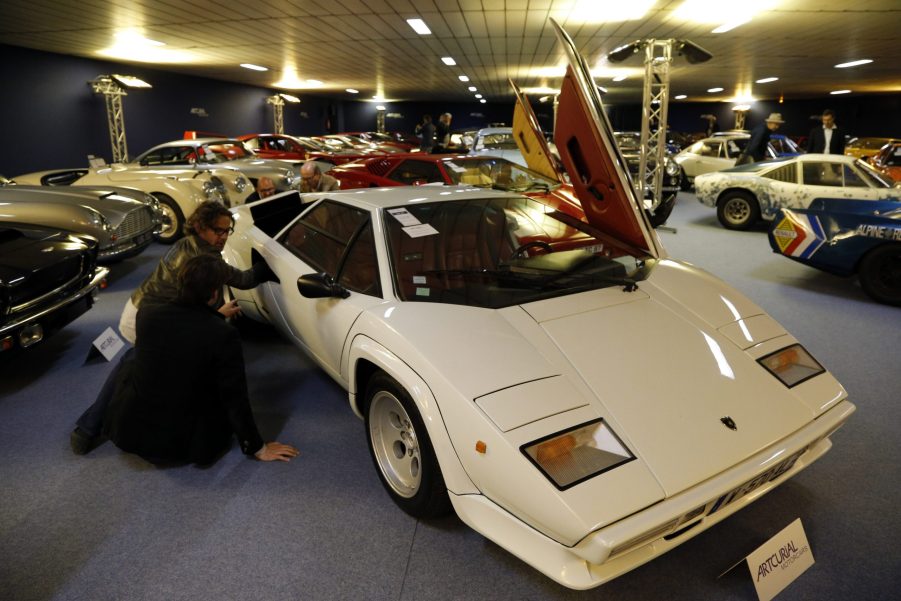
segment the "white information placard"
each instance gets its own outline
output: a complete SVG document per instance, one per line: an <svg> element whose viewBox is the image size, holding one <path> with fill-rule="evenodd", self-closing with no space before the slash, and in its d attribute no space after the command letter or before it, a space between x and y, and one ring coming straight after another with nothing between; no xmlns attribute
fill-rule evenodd
<svg viewBox="0 0 901 601"><path fill-rule="evenodd" d="M747 563L760 601L770 601L806 570L814 564L814 559L800 519L798 518L747 557Z"/></svg>
<svg viewBox="0 0 901 601"><path fill-rule="evenodd" d="M419 225L422 223L405 208L400 208L396 209L389 209L388 212L404 226L414 226Z"/></svg>
<svg viewBox="0 0 901 601"><path fill-rule="evenodd" d="M438 232L434 227L429 224L421 224L402 228L405 233L412 238L427 236L438 234Z"/></svg>
<svg viewBox="0 0 901 601"><path fill-rule="evenodd" d="M93 346L107 361L111 361L124 346L124 343L111 327L107 327L101 335L93 341Z"/></svg>

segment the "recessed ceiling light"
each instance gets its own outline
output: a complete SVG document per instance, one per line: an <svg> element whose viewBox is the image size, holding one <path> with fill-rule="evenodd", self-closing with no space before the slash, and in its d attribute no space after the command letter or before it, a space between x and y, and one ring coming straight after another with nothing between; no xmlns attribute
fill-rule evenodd
<svg viewBox="0 0 901 601"><path fill-rule="evenodd" d="M712 30L712 33L724 33L738 27L751 21L750 17L745 18L740 18L734 21L727 22Z"/></svg>
<svg viewBox="0 0 901 601"><path fill-rule="evenodd" d="M715 87L707 90L708 93L714 93L721 92L725 89L721 87Z"/></svg>
<svg viewBox="0 0 901 601"><path fill-rule="evenodd" d="M358 94L359 92L358 90L351 88L347 88L345 91L352 94Z"/></svg>
<svg viewBox="0 0 901 601"><path fill-rule="evenodd" d="M612 81L617 82L625 80L628 77L625 75L620 75L615 77L614 78L613 76Z"/></svg>
<svg viewBox="0 0 901 601"><path fill-rule="evenodd" d="M838 95L851 93L851 90L850 90L844 89L846 90L838 90L830 92L831 95Z"/></svg>
<svg viewBox="0 0 901 601"><path fill-rule="evenodd" d="M683 94L679 94L681 95L677 95L673 98L679 100L687 98L687 95Z"/></svg>
<svg viewBox="0 0 901 601"><path fill-rule="evenodd" d="M481 98L483 97L482 94L474 94L475 98Z"/></svg>
<svg viewBox="0 0 901 601"><path fill-rule="evenodd" d="M456 61L451 57L442 57L441 59L444 64L449 66L453 66L456 65Z"/></svg>
<svg viewBox="0 0 901 601"><path fill-rule="evenodd" d="M777 77L766 77L768 78L764 78L757 80L756 79L756 83L762 84L765 83L769 83L775 81L776 81L780 78Z"/></svg>
<svg viewBox="0 0 901 601"><path fill-rule="evenodd" d="M837 64L833 67L838 68L846 68L853 67L865 64L871 63L874 61L871 59L862 59L839 64Z"/></svg>
<svg viewBox="0 0 901 601"><path fill-rule="evenodd" d="M469 77L465 75L462 75L458 76L460 81L465 82L466 82L470 81Z"/></svg>
<svg viewBox="0 0 901 601"><path fill-rule="evenodd" d="M416 18L414 19L406 19L407 22L415 32L421 35L426 35L431 34L431 31L422 19Z"/></svg>
<svg viewBox="0 0 901 601"><path fill-rule="evenodd" d="M377 110L382 111L386 110L386 107L383 105L377 105L376 108Z"/></svg>
<svg viewBox="0 0 901 601"><path fill-rule="evenodd" d="M241 63L240 66L247 69L258 71L268 71L268 68L261 66L253 64L247 63Z"/></svg>
<svg viewBox="0 0 901 601"><path fill-rule="evenodd" d="M486 99L482 98L481 100L480 98L480 103L486 103L487 101Z"/></svg>
<svg viewBox="0 0 901 601"><path fill-rule="evenodd" d="M468 89L469 91L473 92L477 91L477 87L473 86L469 86Z"/></svg>

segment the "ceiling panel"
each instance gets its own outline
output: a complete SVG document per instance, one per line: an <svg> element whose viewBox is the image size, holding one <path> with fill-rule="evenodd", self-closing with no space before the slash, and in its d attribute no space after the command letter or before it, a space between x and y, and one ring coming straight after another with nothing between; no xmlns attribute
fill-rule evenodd
<svg viewBox="0 0 901 601"><path fill-rule="evenodd" d="M637 4L637 0L348 0L191 0L133 0L114 4L106 0L4 0L4 17L0 23L0 43L106 60L96 52L114 45L114 35L129 29L166 44L164 51L190 51L193 59L183 64L148 63L157 68L270 88L293 68L299 78L323 81L322 89L300 89L294 93L342 96L347 86L372 95L378 89L391 99L464 101L473 97L457 76L465 73L490 101L508 101L512 96L506 79L514 76L521 87L558 86L560 78L547 74L562 58L548 17L560 18L592 66L605 66L608 51L637 39L689 39L715 56L706 64L690 65L676 56L672 70L673 93L686 93L690 100L727 100L740 89L749 89L756 98L815 97L841 87L860 93L901 91L901 74L897 59L901 13L900 0L775 0L771 9L755 16L752 21L724 34L710 33L716 25L687 21L674 15L684 0L657 0L641 19L603 22L615 8ZM642 78L634 75L621 82L597 76L612 101L640 101ZM433 33L419 37L404 20L415 17L424 19ZM876 62L853 69L834 69L836 63L867 57ZM639 54L613 67L642 72L643 54ZM245 61L266 66L271 70L261 74L237 66ZM751 1L719 0L740 8L755 5ZM773 84L754 84L755 79L770 76L781 78ZM452 55L458 66L446 67L439 58ZM726 88L720 95L705 92L713 85ZM591 7L606 9L591 18Z"/></svg>

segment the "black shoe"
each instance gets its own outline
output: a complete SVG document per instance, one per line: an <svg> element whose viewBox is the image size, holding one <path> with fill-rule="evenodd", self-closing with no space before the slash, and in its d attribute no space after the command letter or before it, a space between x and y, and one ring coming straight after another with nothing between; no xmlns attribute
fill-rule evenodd
<svg viewBox="0 0 901 601"><path fill-rule="evenodd" d="M73 452L78 455L85 455L98 446L105 440L100 436L92 436L82 429L77 426L72 432L70 436L70 444Z"/></svg>

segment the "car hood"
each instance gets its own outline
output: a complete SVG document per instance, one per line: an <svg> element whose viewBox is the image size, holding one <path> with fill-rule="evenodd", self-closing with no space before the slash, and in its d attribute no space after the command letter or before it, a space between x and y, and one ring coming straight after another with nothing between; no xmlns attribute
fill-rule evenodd
<svg viewBox="0 0 901 601"><path fill-rule="evenodd" d="M64 261L66 257L80 254L89 247L89 243L65 233L29 225L10 228L0 223L0 286L13 286L26 283L27 276L43 267Z"/></svg>
<svg viewBox="0 0 901 601"><path fill-rule="evenodd" d="M614 287L495 310L422 303L402 303L391 316L391 328L402 335L408 351L427 363L464 397L476 402L498 392L556 376L568 378L586 397L575 402L548 398L545 415L533 405L523 408L524 424L588 402L597 415L613 423L639 460L650 470L667 496L683 491L709 476L732 466L804 426L826 409L804 396L803 385L790 390L757 363L747 349L767 342L779 349L796 341L751 301L704 272L669 259L661 262L634 293ZM811 381L820 393L824 385L836 403L847 395L831 375L826 372ZM488 412L495 423L516 421L517 411L507 406L503 419ZM729 416L738 427L733 431L720 421ZM750 340L743 340L743 331L748 331Z"/></svg>
<svg viewBox="0 0 901 601"><path fill-rule="evenodd" d="M69 204L76 204L96 210L112 221L125 215L135 209L146 206L145 201L134 198L137 193L112 187L89 186L65 187L26 186L20 185L7 189L11 193L8 197L14 201Z"/></svg>

